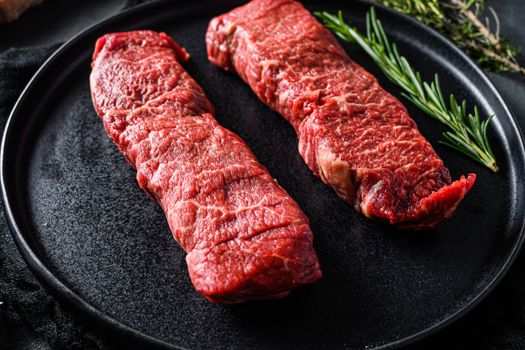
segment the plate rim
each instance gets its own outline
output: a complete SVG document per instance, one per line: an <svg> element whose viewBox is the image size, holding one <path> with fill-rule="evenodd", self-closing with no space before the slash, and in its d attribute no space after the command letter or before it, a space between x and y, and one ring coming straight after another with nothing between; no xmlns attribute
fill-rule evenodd
<svg viewBox="0 0 525 350"><path fill-rule="evenodd" d="M70 47L92 33L114 22L142 11L159 6L168 2L172 3L185 4L183 0L160 0L139 5L119 12L79 32L55 50L36 71L22 91L11 111L5 125L0 147L0 184L1 196L8 225L17 247L27 265L35 277L51 294L56 296L59 301L63 300L75 308L81 316L85 316L95 327L111 337L111 332L116 333L119 341L126 343L134 347L138 344L150 346L162 349L187 349L146 334L119 321L93 306L72 290L56 276L46 266L31 247L29 241L17 223L7 189L5 150L9 134L13 132L12 128L13 121L27 96L40 76L58 57ZM394 349L414 343L440 331L454 323L466 315L482 302L489 295L505 276L521 250L525 239L525 216L520 231L507 257L486 285L469 301L453 313L427 328L403 338L369 349L373 350ZM476 63L448 39L435 30L423 24L411 17L381 5L365 0L350 0L353 2L375 7L396 17L444 44L449 49L473 69L483 81L496 99L508 117L509 127L513 129L517 136L521 154L525 154L525 140L521 129L514 115L492 82ZM209 0L202 0L199 2L209 2Z"/></svg>

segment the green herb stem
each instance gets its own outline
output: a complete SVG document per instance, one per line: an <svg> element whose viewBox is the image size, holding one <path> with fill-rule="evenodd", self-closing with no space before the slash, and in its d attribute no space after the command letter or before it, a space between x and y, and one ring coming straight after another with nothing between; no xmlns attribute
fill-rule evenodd
<svg viewBox="0 0 525 350"><path fill-rule="evenodd" d="M499 72L507 71L525 74L525 68L521 66L517 60L520 52L511 45L510 41L500 35L500 21L497 14L492 7L488 7L488 13L485 17L485 0L373 0L373 1L413 17L440 32L453 41L459 47L476 60L482 68Z"/></svg>
<svg viewBox="0 0 525 350"><path fill-rule="evenodd" d="M413 69L407 59L399 54L396 44L389 41L381 23L377 18L374 7L366 15L366 35L362 35L357 29L345 23L341 10L336 15L325 12L319 12L315 14L323 21L324 25L345 41L357 43L374 61L388 78L403 89L403 96L409 100L431 117L446 125L450 130L443 133L443 140L439 142L444 144L464 154L495 172L499 170L487 136L487 127L494 115L481 122L478 108L474 107L472 113L468 113L466 101L459 102L451 93L447 104L444 98L437 73L434 76L434 80L430 82L423 81L419 72Z"/></svg>

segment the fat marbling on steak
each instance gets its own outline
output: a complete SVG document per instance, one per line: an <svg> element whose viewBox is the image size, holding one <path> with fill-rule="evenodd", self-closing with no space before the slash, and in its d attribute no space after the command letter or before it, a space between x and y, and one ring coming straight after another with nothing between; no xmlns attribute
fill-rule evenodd
<svg viewBox="0 0 525 350"><path fill-rule="evenodd" d="M474 173L453 183L449 172L430 144L420 133L404 107L398 100L380 87L375 77L351 60L332 34L325 28L298 2L291 0L256 0L211 20L206 37L208 55L211 62L227 70L236 71L261 100L288 120L295 129L299 139L299 151L311 171L336 191L338 195L368 217L381 219L405 228L422 229L434 227L452 214L475 180Z"/></svg>
<svg viewBox="0 0 525 350"><path fill-rule="evenodd" d="M283 190L258 161L241 138L218 124L213 115L214 109L202 89L189 75L177 61L188 60L189 55L166 34L149 31L107 34L97 41L93 59L90 81L93 102L107 133L137 172L138 184L163 208L174 237L187 253L186 259L191 279L196 289L211 301L231 303L250 300L280 298L286 296L293 288L316 281L321 275L317 257L312 245L313 238L307 218L291 197Z"/></svg>

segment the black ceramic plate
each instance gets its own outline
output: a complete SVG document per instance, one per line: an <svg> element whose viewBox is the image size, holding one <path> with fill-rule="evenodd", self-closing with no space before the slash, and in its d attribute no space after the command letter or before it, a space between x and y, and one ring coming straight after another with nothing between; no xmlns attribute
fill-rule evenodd
<svg viewBox="0 0 525 350"><path fill-rule="evenodd" d="M213 16L235 7L237 1L156 2L124 13L83 32L56 52L36 74L14 108L5 133L2 148L2 188L8 219L21 252L38 278L62 299L67 300L107 330L137 344L169 348L180 347L197 349L362 348L394 347L414 341L445 326L469 310L493 289L510 265L522 242L524 219L524 187L519 178L525 173L524 143L512 115L493 86L474 64L442 37L405 17L380 8L378 13L392 39L399 43L400 50L428 78L438 71L444 90L479 105L483 116L494 114L498 117L491 124L490 135L501 170L495 174L437 143L444 128L411 106L355 45L344 45L352 57L376 75L384 87L405 102L418 125L448 165L454 178L472 171L478 174L477 182L452 219L437 231L409 233L363 218L310 173L297 152L297 139L291 127L279 116L264 106L238 77L215 68L206 59L204 39L207 23ZM107 137L91 103L88 83L90 57L96 38L106 33L141 28L165 31L188 50L193 58L183 66L204 88L216 108L219 123L239 134L282 186L292 195L310 218L324 275L319 283L296 290L285 300L234 305L213 305L195 292L188 278L183 252L173 240L160 207L149 200L136 184L134 172ZM348 1L323 2L323 10L343 9L351 21L362 27L367 3ZM320 6L306 3L313 11Z"/></svg>

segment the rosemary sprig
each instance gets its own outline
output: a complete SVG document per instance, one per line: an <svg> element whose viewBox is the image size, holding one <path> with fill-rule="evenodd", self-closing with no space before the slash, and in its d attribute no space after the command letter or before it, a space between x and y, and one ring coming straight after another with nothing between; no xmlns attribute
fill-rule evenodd
<svg viewBox="0 0 525 350"><path fill-rule="evenodd" d="M327 12L317 12L316 15L323 21L324 25L345 41L357 43L370 56L389 79L404 90L403 95L427 114L447 126L450 130L443 133L444 140L440 142L464 154L495 172L499 170L487 136L487 128L492 116L481 122L478 108L474 106L473 113L467 113L466 101L458 102L456 98L451 94L447 105L443 96L440 85L438 75L434 75L434 80L430 82L423 82L419 72L413 69L407 59L399 54L396 44L389 41L381 23L376 16L373 6L366 16L366 36L359 33L357 29L345 23L341 10L336 16Z"/></svg>
<svg viewBox="0 0 525 350"><path fill-rule="evenodd" d="M484 0L373 0L376 2L413 17L425 24L432 27L451 39L459 47L475 59L481 67L498 72L509 71L525 74L525 68L521 66L516 59L519 53L508 40L500 36L499 19L495 11L489 6L488 11L491 16L483 16L485 5Z"/></svg>

